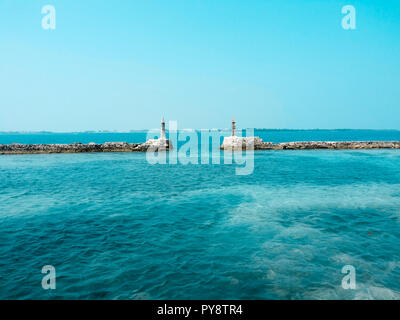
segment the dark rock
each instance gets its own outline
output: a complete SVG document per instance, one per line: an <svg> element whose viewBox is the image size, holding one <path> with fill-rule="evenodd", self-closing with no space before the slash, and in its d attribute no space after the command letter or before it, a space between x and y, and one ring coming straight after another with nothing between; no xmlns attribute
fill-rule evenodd
<svg viewBox="0 0 400 320"><path fill-rule="evenodd" d="M0 154L39 154L62 153L81 153L104 152L139 152L169 150L171 145L168 139L164 144L156 140L150 140L145 143L110 142L102 144L91 143L87 144L78 143L64 144L21 144L15 143L8 145L0 145Z"/></svg>

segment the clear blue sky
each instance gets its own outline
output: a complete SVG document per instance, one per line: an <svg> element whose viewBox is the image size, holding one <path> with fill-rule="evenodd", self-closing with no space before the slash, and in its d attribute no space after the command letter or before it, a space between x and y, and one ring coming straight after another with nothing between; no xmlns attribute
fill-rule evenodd
<svg viewBox="0 0 400 320"><path fill-rule="evenodd" d="M351 1L273 0L150 0L132 1L24 0L0 0L0 131L19 130L81 131L86 130L123 130L153 128L158 126L162 114L169 120L178 120L179 128L228 128L233 114L239 127L272 128L351 128L400 129L400 1L378 0ZM349 3L357 9L357 30L346 30L341 27L341 8ZM41 7L50 3L56 7L56 31L42 30Z"/></svg>

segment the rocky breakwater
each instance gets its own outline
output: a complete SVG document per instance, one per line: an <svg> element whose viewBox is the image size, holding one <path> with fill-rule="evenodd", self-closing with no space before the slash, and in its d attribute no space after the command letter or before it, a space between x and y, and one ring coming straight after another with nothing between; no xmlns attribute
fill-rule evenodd
<svg viewBox="0 0 400 320"><path fill-rule="evenodd" d="M308 141L290 142L280 143L264 142L258 137L240 137L232 136L224 138L224 140L221 149L226 150L300 150L335 149L343 150L348 149L400 149L400 141Z"/></svg>
<svg viewBox="0 0 400 320"><path fill-rule="evenodd" d="M16 143L8 145L0 145L0 154L40 154L63 153L83 153L106 152L150 152L167 151L171 149L172 145L168 139L155 139L154 140L150 140L144 143L111 142L109 142L102 144L91 143L87 144L78 143L66 144L20 144Z"/></svg>
<svg viewBox="0 0 400 320"><path fill-rule="evenodd" d="M293 142L272 144L270 143L264 143L263 149L286 150L294 150L317 149L337 149L341 150L350 149L400 149L400 141L304 141L302 142Z"/></svg>

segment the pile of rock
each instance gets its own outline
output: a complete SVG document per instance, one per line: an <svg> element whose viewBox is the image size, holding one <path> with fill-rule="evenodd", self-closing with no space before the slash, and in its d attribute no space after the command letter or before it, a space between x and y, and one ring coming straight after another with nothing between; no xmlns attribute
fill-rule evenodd
<svg viewBox="0 0 400 320"><path fill-rule="evenodd" d="M102 144L91 143L87 144L78 143L66 144L20 144L16 143L8 145L0 145L0 154L39 154L62 153L80 153L103 152L125 152L168 151L172 146L168 140L154 139L155 140L150 140L145 143L110 142Z"/></svg>
<svg viewBox="0 0 400 320"><path fill-rule="evenodd" d="M264 142L258 137L245 137L231 136L229 137L225 137L221 146L221 149L226 150L250 150L265 149L266 146Z"/></svg>
<svg viewBox="0 0 400 320"><path fill-rule="evenodd" d="M293 150L316 149L382 149L386 148L391 149L396 149L400 148L400 141L305 141L301 142L292 142L272 144L271 145L270 149L279 150Z"/></svg>
<svg viewBox="0 0 400 320"><path fill-rule="evenodd" d="M148 152L169 151L172 147L172 143L166 138L165 123L163 116L161 123L160 139L151 139L143 143L112 142L107 142L103 144L90 143L88 144L77 143L67 144L20 144L16 143L8 145L0 145L0 154L38 154L61 153L80 153L103 152Z"/></svg>
<svg viewBox="0 0 400 320"><path fill-rule="evenodd" d="M226 138L225 136L221 149L226 150L294 150L317 149L381 149L385 148L390 149L400 149L400 141L304 141L280 143L264 142L258 137L243 137L231 136Z"/></svg>
<svg viewBox="0 0 400 320"><path fill-rule="evenodd" d="M221 146L221 149L226 150L293 150L316 149L381 149L385 148L396 149L400 149L400 141L308 141L290 142L280 143L264 142L258 137L240 137L236 136L236 123L233 117L232 120L232 132L230 137L225 137Z"/></svg>
<svg viewBox="0 0 400 320"><path fill-rule="evenodd" d="M168 139L162 138L158 138L160 139L151 139L145 142L146 143L139 144L135 151L149 152L168 151L173 148L172 147L172 143Z"/></svg>

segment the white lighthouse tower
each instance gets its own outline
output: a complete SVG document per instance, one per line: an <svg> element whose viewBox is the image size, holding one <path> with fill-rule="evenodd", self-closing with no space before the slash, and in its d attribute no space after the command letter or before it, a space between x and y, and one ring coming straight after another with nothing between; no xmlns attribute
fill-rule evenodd
<svg viewBox="0 0 400 320"><path fill-rule="evenodd" d="M232 125L231 134L232 138L234 136L236 136L236 123L234 117L232 117Z"/></svg>
<svg viewBox="0 0 400 320"><path fill-rule="evenodd" d="M166 140L165 127L165 122L164 117L162 117L161 124L161 135L160 139L162 140Z"/></svg>

